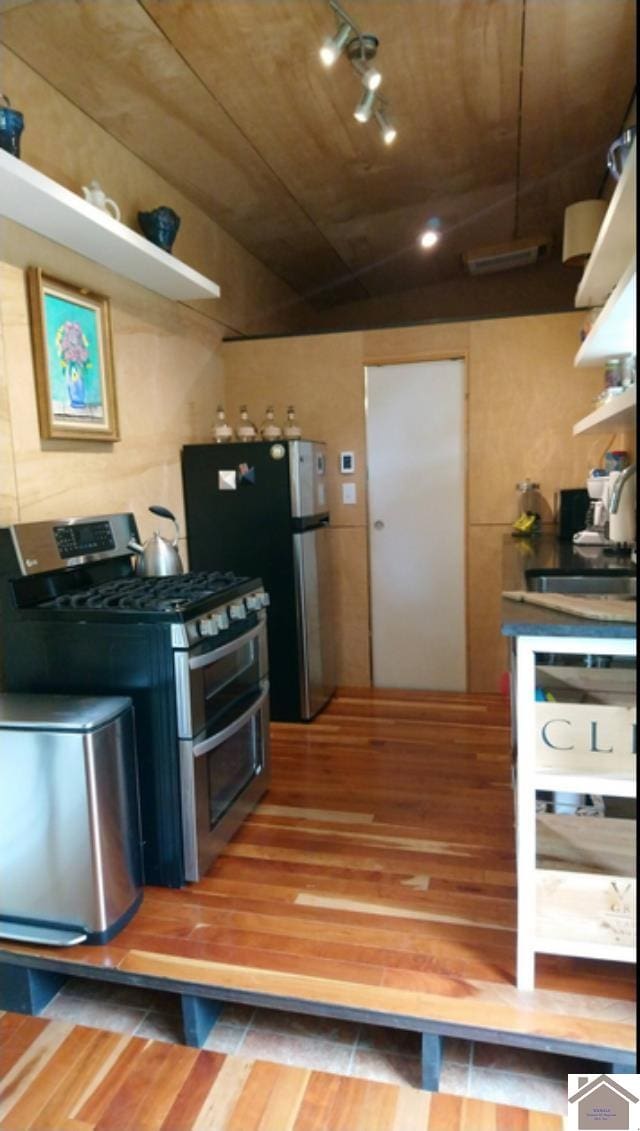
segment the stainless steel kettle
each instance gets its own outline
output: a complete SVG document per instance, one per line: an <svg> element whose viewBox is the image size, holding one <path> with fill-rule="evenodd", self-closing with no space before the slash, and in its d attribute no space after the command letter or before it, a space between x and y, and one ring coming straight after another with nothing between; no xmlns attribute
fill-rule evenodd
<svg viewBox="0 0 640 1131"><path fill-rule="evenodd" d="M175 523L175 536L172 542L164 538L156 531L144 546L132 539L128 541L128 547L138 555L136 562L135 571L138 576L151 577L156 577L178 575L184 572L183 565L177 548L179 535L179 527L174 515L167 508L157 505L153 505L148 508L151 513L169 519Z"/></svg>

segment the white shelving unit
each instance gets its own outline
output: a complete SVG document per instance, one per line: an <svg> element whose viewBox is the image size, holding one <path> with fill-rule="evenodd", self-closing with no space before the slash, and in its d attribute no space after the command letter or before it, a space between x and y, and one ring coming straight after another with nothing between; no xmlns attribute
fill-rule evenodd
<svg viewBox="0 0 640 1131"><path fill-rule="evenodd" d="M587 337L576 354L575 367L587 367L605 363L607 359L636 353L636 146L634 142L606 213L576 294L575 307L603 306ZM636 386L606 403L575 424L573 430L574 436L590 432L624 431L635 428Z"/></svg>
<svg viewBox="0 0 640 1131"><path fill-rule="evenodd" d="M626 431L635 429L636 389L634 385L623 393L606 402L574 425L573 432L574 436L590 432L601 432Z"/></svg>
<svg viewBox="0 0 640 1131"><path fill-rule="evenodd" d="M619 726L625 736L632 716L626 679L621 686L617 705L615 692L608 691L602 703L576 703L575 687L566 694L572 702L564 704L556 685L552 690L558 702L543 705L552 712L542 741L540 704L536 702L536 684L544 669L537 657L560 651L578 657L595 654L616 657L636 657L636 639L603 637L520 636L516 646L517 680L517 749L516 804L518 900L517 953L517 989L529 991L535 987L535 955L541 953L635 962L635 822L626 819L537 814L536 791L632 798L636 796L635 756L631 752L631 738L611 742L595 739L591 719L610 721L609 738ZM585 692L597 701L594 670L588 669ZM611 680L611 668L602 670L603 680ZM580 688L580 667L572 668Z"/></svg>
<svg viewBox="0 0 640 1131"><path fill-rule="evenodd" d="M634 255L631 259L577 354L574 363L576 367L588 367L604 362L609 358L635 353L636 325L636 260Z"/></svg>
<svg viewBox="0 0 640 1131"><path fill-rule="evenodd" d="M579 308L600 306L605 302L628 266L631 253L635 252L636 238L636 146L635 141L625 163L623 173L616 187L576 293L575 306Z"/></svg>
<svg viewBox="0 0 640 1131"><path fill-rule="evenodd" d="M175 300L218 298L221 293L218 285L88 202L4 150L0 150L0 215L36 232L138 284L167 298Z"/></svg>

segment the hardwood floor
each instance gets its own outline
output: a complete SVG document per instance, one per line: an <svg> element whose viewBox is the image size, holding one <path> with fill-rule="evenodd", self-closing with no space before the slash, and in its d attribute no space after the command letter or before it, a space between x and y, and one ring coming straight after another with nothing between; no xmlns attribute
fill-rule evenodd
<svg viewBox="0 0 640 1131"><path fill-rule="evenodd" d="M5 1131L410 1131L560 1131L563 1117L451 1095L428 1093L404 1087L162 1043L144 1038L15 1014L0 1015L0 1052L4 1076L0 1089L0 1127Z"/></svg>
<svg viewBox="0 0 640 1131"><path fill-rule="evenodd" d="M515 931L514 840L507 705L500 696L356 691L345 689L311 725L272 725L273 781L268 794L203 880L180 891L147 887L141 910L110 945L62 950L1 944L0 959L193 993L199 989L212 997L433 1032L591 1056L627 1054L634 1048L635 970L619 964L548 957L538 959L538 989L525 995L515 989Z"/></svg>

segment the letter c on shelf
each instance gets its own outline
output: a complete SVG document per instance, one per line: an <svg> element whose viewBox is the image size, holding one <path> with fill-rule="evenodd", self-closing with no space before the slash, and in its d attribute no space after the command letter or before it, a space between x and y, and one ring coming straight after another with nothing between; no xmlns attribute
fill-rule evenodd
<svg viewBox="0 0 640 1131"><path fill-rule="evenodd" d="M548 728L554 723L563 723L569 726L571 725L569 720L561 719L553 719L546 722L541 729L541 734L543 742L552 749L557 750L573 750L575 746L561 746L553 743L548 736Z"/></svg>

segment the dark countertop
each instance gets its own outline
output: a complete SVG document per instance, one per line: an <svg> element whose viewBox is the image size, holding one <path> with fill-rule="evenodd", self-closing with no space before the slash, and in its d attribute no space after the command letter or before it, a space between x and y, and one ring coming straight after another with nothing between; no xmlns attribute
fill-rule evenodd
<svg viewBox="0 0 640 1131"><path fill-rule="evenodd" d="M587 569L635 568L628 555L605 554L602 548L577 546L570 542L560 542L552 535L542 535L530 538L521 538L505 535L503 542L503 591L526 590L525 570L551 568L583 572ZM532 605L504 599L501 605L501 632L506 636L535 635L580 636L636 639L636 624L614 621L600 621L578 617Z"/></svg>

